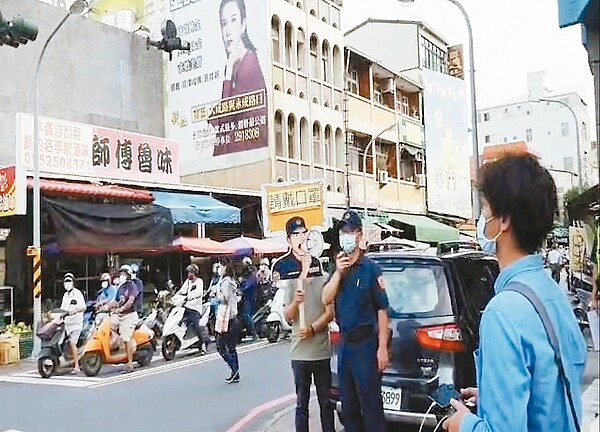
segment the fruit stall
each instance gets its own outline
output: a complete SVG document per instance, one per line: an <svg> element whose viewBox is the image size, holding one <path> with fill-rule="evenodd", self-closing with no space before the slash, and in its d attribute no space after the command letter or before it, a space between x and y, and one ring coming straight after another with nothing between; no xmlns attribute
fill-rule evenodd
<svg viewBox="0 0 600 432"><path fill-rule="evenodd" d="M9 324L0 330L0 365L16 363L23 359L31 357L33 346L33 336L32 327L22 322L15 324Z"/></svg>

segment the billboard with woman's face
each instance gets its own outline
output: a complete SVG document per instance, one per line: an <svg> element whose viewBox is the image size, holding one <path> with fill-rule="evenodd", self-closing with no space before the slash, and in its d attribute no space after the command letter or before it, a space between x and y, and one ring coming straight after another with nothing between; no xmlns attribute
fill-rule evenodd
<svg viewBox="0 0 600 432"><path fill-rule="evenodd" d="M167 137L179 143L181 155L181 174L186 175L243 165L268 159L268 119L266 83L268 79L269 64L269 47L268 2L260 0L170 0L170 18L177 24L179 38L190 43L190 51L176 51L167 69L166 108Z"/></svg>

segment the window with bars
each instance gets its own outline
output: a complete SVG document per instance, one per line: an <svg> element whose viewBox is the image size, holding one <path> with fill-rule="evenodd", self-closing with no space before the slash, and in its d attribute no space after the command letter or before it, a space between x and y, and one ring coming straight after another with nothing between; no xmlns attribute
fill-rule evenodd
<svg viewBox="0 0 600 432"><path fill-rule="evenodd" d="M422 66L428 69L443 73L448 73L448 69L447 52L443 49L439 47L426 38L422 36L421 41L422 54L421 52L421 62Z"/></svg>
<svg viewBox="0 0 600 432"><path fill-rule="evenodd" d="M359 93L359 89L358 72L354 69L350 69L348 73L347 88L347 89L350 93L357 94Z"/></svg>

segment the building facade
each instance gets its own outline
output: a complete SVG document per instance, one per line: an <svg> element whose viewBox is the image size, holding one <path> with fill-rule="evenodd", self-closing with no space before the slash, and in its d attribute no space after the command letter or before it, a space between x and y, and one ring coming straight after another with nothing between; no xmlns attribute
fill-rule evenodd
<svg viewBox="0 0 600 432"><path fill-rule="evenodd" d="M549 168L578 174L577 146L579 141L582 170L582 181L585 186L593 183L591 165L585 156L591 151L588 105L576 91L550 91L545 88L543 78L544 72L536 72L528 75L528 84L529 96L517 98L504 104L478 109L478 126L479 142L485 146L520 141L524 141L540 154L542 162ZM557 100L569 105L576 115L576 120L569 109L558 103L546 101L533 102L540 99Z"/></svg>

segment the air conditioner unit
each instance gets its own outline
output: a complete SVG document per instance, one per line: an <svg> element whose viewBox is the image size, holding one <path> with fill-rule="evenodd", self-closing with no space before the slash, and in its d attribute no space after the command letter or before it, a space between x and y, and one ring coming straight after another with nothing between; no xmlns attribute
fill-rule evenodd
<svg viewBox="0 0 600 432"><path fill-rule="evenodd" d="M383 85L382 88L382 92L385 93L393 93L394 91L395 85L395 81L393 77L385 80Z"/></svg>
<svg viewBox="0 0 600 432"><path fill-rule="evenodd" d="M422 162L424 158L422 152L417 152L415 156L415 160L418 162Z"/></svg>
<svg viewBox="0 0 600 432"><path fill-rule="evenodd" d="M380 184L387 184L389 181L388 171L386 170L379 170L378 173L378 180Z"/></svg>
<svg viewBox="0 0 600 432"><path fill-rule="evenodd" d="M417 187L425 187L426 185L426 175L424 174L417 174L416 179L416 183Z"/></svg>

